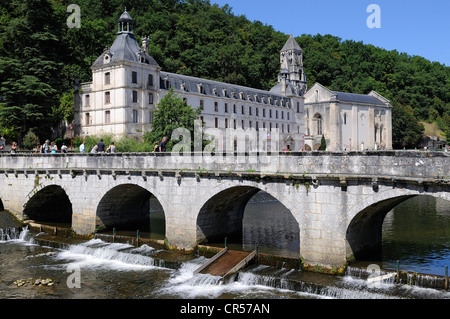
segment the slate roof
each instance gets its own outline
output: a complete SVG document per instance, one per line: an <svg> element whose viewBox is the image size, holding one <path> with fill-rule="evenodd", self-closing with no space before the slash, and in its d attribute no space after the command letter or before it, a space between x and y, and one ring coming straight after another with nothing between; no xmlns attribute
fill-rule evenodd
<svg viewBox="0 0 450 319"><path fill-rule="evenodd" d="M361 103L372 104L381 105L385 105L384 103L375 97L370 95L357 94L333 91L332 92L337 95L337 100L345 102Z"/></svg>
<svg viewBox="0 0 450 319"><path fill-rule="evenodd" d="M290 98L285 97L278 94L267 91L232 84L216 81L172 73L166 72L160 72L160 88L163 90L169 90L171 86L175 92L182 92L199 94L203 94L206 96L213 96L233 99L257 103L264 103L270 105L277 105L290 108ZM203 87L203 93L200 93L199 86ZM269 98L271 98L272 102L269 102ZM264 97L265 102L262 102ZM169 83L166 82L167 79Z"/></svg>
<svg viewBox="0 0 450 319"><path fill-rule="evenodd" d="M302 51L301 47L299 45L295 39L291 34L289 38L283 47L281 51L281 52L284 51L293 50L298 51Z"/></svg>
<svg viewBox="0 0 450 319"><path fill-rule="evenodd" d="M113 44L109 50L111 57L111 63L122 61L128 61L140 63L139 52L141 52L141 54L145 54L145 63L159 67L158 63L146 52L142 51L142 48L138 44L133 34L131 33L120 33L116 38ZM100 55L94 63L93 66L94 67L100 66L104 64L104 57L107 52L106 51L101 55Z"/></svg>
<svg viewBox="0 0 450 319"><path fill-rule="evenodd" d="M122 15L121 15L118 21L120 22L124 22L133 21L131 17L127 11L126 12L126 8L124 12Z"/></svg>

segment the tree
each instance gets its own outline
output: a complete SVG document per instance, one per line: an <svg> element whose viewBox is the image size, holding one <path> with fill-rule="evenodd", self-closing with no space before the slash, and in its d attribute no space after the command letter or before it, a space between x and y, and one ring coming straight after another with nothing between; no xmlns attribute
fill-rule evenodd
<svg viewBox="0 0 450 319"><path fill-rule="evenodd" d="M325 151L327 147L326 140L324 135L322 135L320 147L319 151L320 150Z"/></svg>
<svg viewBox="0 0 450 319"><path fill-rule="evenodd" d="M5 19L0 19L0 95L4 101L0 104L0 126L12 129L15 133L13 137L20 142L25 134L31 129L40 136L44 136L50 133L51 122L49 118L51 107L57 103L60 87L60 80L62 65L59 58L63 55L64 45L60 45L62 23L48 0L33 0L21 1L15 0L6 4L2 3L0 7L0 12L9 12L9 16Z"/></svg>
<svg viewBox="0 0 450 319"><path fill-rule="evenodd" d="M423 134L425 129L423 125L419 123L415 116L412 108L408 106L403 106L394 104L392 112L392 119L393 149L413 148L417 147Z"/></svg>
<svg viewBox="0 0 450 319"><path fill-rule="evenodd" d="M175 94L172 87L167 94L161 100L157 106L157 110L153 113L152 131L145 134L144 140L148 143L159 143L163 137L167 137L169 139L166 149L170 152L176 143L181 142L178 140L170 140L175 129L182 128L189 130L191 137L191 142L194 143L194 121L199 119L201 112L200 108L194 109L185 103L179 96Z"/></svg>

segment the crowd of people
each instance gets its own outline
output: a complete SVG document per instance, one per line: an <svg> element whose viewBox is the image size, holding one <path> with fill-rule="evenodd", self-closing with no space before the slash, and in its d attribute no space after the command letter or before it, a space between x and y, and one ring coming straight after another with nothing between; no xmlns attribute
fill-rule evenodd
<svg viewBox="0 0 450 319"><path fill-rule="evenodd" d="M55 142L50 142L50 140L46 140L44 144L40 144L37 140L37 146L34 150L34 153L51 154L55 154L60 151L62 153L68 153L68 147L63 143L60 150L58 150L58 147ZM94 145L90 151L90 153L116 153L116 147L113 141L107 148L102 139L100 141L95 145ZM155 143L155 146L153 152L166 152L167 139L165 136L160 143ZM85 154L87 153L86 146L86 141L83 141L79 148L79 153ZM11 149L12 155L18 151L18 146L16 142L12 142ZM5 151L5 145L0 145L0 151Z"/></svg>

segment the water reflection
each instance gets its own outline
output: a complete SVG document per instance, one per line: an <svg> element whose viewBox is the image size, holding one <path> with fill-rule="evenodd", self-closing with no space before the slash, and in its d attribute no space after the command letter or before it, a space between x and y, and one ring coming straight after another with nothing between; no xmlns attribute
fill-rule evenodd
<svg viewBox="0 0 450 319"><path fill-rule="evenodd" d="M444 276L445 266L450 264L450 202L429 196L418 196L404 202L392 210L386 217L383 226L383 244L382 248L383 268L396 270L396 264L398 259L401 270L438 275Z"/></svg>
<svg viewBox="0 0 450 319"><path fill-rule="evenodd" d="M249 202L246 207L243 220L243 244L244 250L252 250L257 242L259 252L283 256L298 258L300 246L299 231L299 225L289 210L277 200L265 192L258 192Z"/></svg>

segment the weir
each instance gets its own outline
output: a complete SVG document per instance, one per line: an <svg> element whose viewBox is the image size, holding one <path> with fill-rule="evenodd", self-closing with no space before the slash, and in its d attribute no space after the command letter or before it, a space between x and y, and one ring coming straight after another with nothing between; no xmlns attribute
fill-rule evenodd
<svg viewBox="0 0 450 319"><path fill-rule="evenodd" d="M184 293L192 297L207 297L207 291L225 291L228 295L235 284L248 289L254 287L263 286L282 291L289 298L294 298L299 294L305 294L311 298L360 299L373 298L379 299L388 298L449 298L450 294L438 286L443 282L443 277L419 275L420 279L399 284L391 279L383 280L379 286L374 286L366 280L372 274L364 269L349 267L344 276L340 277L305 272L301 270L282 268L277 268L265 265L249 265L239 271L227 281L222 281L221 277L198 273L199 266L205 263L204 257L177 262L167 262L162 258L155 258L155 252L162 256L162 252L146 245L138 247L129 244L115 243L109 243L99 239L94 239L87 241L78 241L71 244L62 243L58 246L56 241L53 242L56 249L47 253L39 253L35 256L27 255L26 260L39 262L43 257L58 260L65 260L76 263L90 261L82 271L84 277L90 266L103 268L107 265L116 272L132 270L167 271L163 269L173 269L173 274L158 293L163 295ZM30 239L27 227L15 233L25 245L49 245L45 235L41 234ZM65 280L54 280L61 285ZM420 287L429 287L434 289L420 289ZM389 273L382 270L382 274Z"/></svg>

